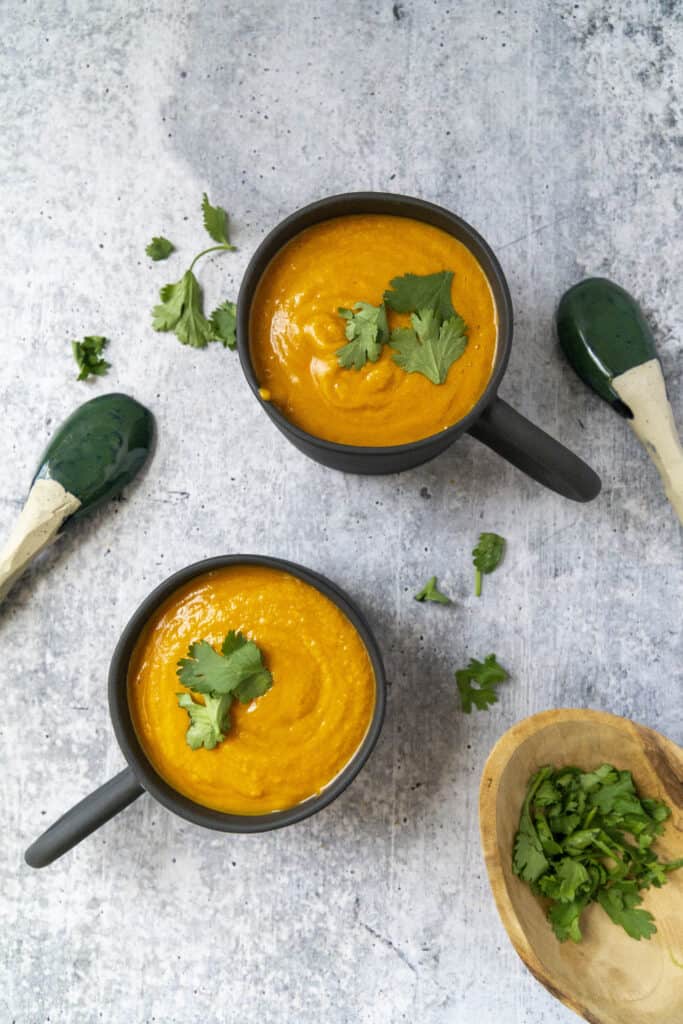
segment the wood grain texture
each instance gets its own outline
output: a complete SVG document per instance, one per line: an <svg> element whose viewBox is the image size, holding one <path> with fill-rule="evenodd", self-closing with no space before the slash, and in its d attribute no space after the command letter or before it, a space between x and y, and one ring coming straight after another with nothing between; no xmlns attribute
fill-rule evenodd
<svg viewBox="0 0 683 1024"><path fill-rule="evenodd" d="M588 710L556 710L530 716L506 732L493 749L485 765L480 788L480 827L482 844L491 887L501 918L515 949L530 971L551 993L592 1024L679 1024L683 1018L683 872L673 872L664 888L647 890L643 907L654 914L658 932L648 941L635 941L613 923L595 903L582 915L582 943L558 943L546 919L543 903L512 870L512 850L526 788L531 775L545 764L591 768L605 762L632 773L639 793L665 801L673 809L664 834L655 845L660 858L669 861L683 856L683 750L659 733L617 716Z"/></svg>

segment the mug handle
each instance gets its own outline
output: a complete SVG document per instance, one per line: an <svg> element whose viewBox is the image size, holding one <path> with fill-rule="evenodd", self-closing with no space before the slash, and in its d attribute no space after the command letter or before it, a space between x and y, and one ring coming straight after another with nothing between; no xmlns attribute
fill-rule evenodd
<svg viewBox="0 0 683 1024"><path fill-rule="evenodd" d="M33 868L45 867L63 855L139 797L145 791L129 766L70 809L30 845L25 854L26 863Z"/></svg>
<svg viewBox="0 0 683 1024"><path fill-rule="evenodd" d="M589 466L569 450L515 410L497 396L469 429L469 433L528 475L550 489L572 500L586 502L595 498L601 490L601 480Z"/></svg>

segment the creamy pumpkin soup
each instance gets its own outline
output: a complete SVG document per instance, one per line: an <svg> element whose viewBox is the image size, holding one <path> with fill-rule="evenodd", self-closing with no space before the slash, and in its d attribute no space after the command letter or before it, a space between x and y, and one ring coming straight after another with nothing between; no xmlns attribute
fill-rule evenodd
<svg viewBox="0 0 683 1024"><path fill-rule="evenodd" d="M250 318L251 358L260 387L291 422L319 438L359 446L386 446L410 442L438 433L464 417L483 394L493 369L497 334L495 305L487 278L472 252L448 233L417 220L389 215L350 215L324 221L301 232L274 257L261 278L253 300ZM436 384L421 372L409 372L395 360L396 350L386 343L377 358L358 369L340 365L339 352L350 334L345 333L353 309L361 309L360 317L368 315L357 303L379 304L391 280L401 275L430 275L452 270L451 303L466 325L466 348L447 370L444 382ZM410 326L410 316L388 309L388 330Z"/></svg>
<svg viewBox="0 0 683 1024"><path fill-rule="evenodd" d="M313 587L285 571L262 566L245 565L219 569L195 578L170 596L151 617L137 643L128 670L129 703L136 732L152 765L173 788L202 805L224 812L256 814L289 808L324 789L350 761L366 734L375 704L375 680L370 658L357 630L335 604ZM214 748L190 745L187 705L209 703L212 698L190 693L178 677L178 662L188 665L188 651L198 640L207 641L215 650L207 652L216 661L228 634L256 650L256 673L266 674L268 690L244 703L235 698Z"/></svg>

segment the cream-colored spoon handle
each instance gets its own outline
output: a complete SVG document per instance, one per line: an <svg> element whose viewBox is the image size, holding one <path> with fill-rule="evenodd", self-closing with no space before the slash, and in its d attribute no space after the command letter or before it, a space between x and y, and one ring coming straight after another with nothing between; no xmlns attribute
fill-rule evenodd
<svg viewBox="0 0 683 1024"><path fill-rule="evenodd" d="M0 555L0 601L4 598L16 580L34 557L52 543L64 521L80 507L81 502L56 481L47 479L36 481L32 487L25 504Z"/></svg>
<svg viewBox="0 0 683 1024"><path fill-rule="evenodd" d="M683 525L683 451L674 420L672 409L667 397L664 379L659 361L655 358L613 378L612 387L634 414L629 423L652 459L662 479L667 496Z"/></svg>

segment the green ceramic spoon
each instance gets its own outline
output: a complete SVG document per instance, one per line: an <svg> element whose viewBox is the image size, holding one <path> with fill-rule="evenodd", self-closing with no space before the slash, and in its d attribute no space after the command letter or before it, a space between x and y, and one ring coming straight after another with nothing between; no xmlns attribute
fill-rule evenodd
<svg viewBox="0 0 683 1024"><path fill-rule="evenodd" d="M653 461L660 474L669 500L683 524L683 452L676 428L651 330L636 300L626 291L606 278L589 278L569 289L560 300L557 313L557 330L562 349L579 376L601 397L626 418Z"/></svg>
<svg viewBox="0 0 683 1024"><path fill-rule="evenodd" d="M154 435L153 416L143 405L123 394L110 394L97 397L77 408L53 436L41 459L25 504L4 549L0 553L0 600L4 597L31 560L53 541L63 526L78 519L121 491L138 473L150 453Z"/></svg>

